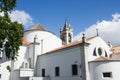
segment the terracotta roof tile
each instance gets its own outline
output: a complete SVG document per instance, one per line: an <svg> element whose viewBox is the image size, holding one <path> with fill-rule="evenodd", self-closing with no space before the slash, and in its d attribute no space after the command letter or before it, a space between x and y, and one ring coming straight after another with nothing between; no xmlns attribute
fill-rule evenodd
<svg viewBox="0 0 120 80"><path fill-rule="evenodd" d="M101 56L97 58L92 61L97 61L108 60L113 60L110 58ZM90 62L91 62L91 61L90 60Z"/></svg>
<svg viewBox="0 0 120 80"><path fill-rule="evenodd" d="M113 54L120 54L120 46L114 46L111 50Z"/></svg>
<svg viewBox="0 0 120 80"><path fill-rule="evenodd" d="M22 40L22 44L27 45L28 45L30 44L31 43L26 40Z"/></svg>
<svg viewBox="0 0 120 80"><path fill-rule="evenodd" d="M37 24L31 28L30 29L25 31L25 32L30 31L35 31L33 30L37 31L35 30L45 31L49 31L42 26L43 25Z"/></svg>
<svg viewBox="0 0 120 80"><path fill-rule="evenodd" d="M32 30L38 30L47 31L42 25L38 24L29 29Z"/></svg>
<svg viewBox="0 0 120 80"><path fill-rule="evenodd" d="M116 46L112 47L114 48L120 48L120 45Z"/></svg>
<svg viewBox="0 0 120 80"><path fill-rule="evenodd" d="M88 62L101 61L113 60L111 58L107 57L105 57L101 56L91 61Z"/></svg>
<svg viewBox="0 0 120 80"><path fill-rule="evenodd" d="M31 28L30 29L25 31L25 32L32 31L46 31L51 33L54 34L53 32L47 30L46 28L39 24L37 24Z"/></svg>
<svg viewBox="0 0 120 80"><path fill-rule="evenodd" d="M60 50L70 47L78 45L82 43L82 40L78 41L76 41L62 46L58 48L52 50L46 53L46 54L49 53ZM94 36L94 37L87 38L86 40L88 41L98 36Z"/></svg>

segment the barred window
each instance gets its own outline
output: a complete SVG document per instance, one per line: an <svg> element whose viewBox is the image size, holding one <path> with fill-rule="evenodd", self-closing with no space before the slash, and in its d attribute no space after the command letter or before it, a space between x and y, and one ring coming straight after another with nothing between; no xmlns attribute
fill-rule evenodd
<svg viewBox="0 0 120 80"><path fill-rule="evenodd" d="M55 76L60 76L60 68L59 67L55 67Z"/></svg>
<svg viewBox="0 0 120 80"><path fill-rule="evenodd" d="M78 65L74 64L72 66L72 75L78 75L78 71L77 66Z"/></svg>
<svg viewBox="0 0 120 80"><path fill-rule="evenodd" d="M42 69L42 77L45 77L45 69Z"/></svg>

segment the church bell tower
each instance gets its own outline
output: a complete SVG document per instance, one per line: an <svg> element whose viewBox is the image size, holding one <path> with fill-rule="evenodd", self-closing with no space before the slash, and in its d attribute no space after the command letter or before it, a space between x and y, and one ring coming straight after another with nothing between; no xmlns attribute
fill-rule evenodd
<svg viewBox="0 0 120 80"><path fill-rule="evenodd" d="M66 22L66 19L65 22L63 29L60 29L60 37L62 41L62 44L65 45L72 42L73 40L73 28L72 30L71 25Z"/></svg>

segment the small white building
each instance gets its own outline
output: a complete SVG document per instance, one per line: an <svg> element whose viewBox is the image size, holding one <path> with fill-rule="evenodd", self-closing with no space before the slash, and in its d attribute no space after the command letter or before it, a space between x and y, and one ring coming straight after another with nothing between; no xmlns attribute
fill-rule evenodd
<svg viewBox="0 0 120 80"><path fill-rule="evenodd" d="M14 61L10 61L5 59L5 56L1 50L0 53L0 80L120 80L119 76L120 72L119 68L120 66L120 61L112 58L110 55L112 54L111 49L111 47L101 38L98 35L93 37L85 38L85 35L83 34L82 40L80 40L73 42L73 30L70 25L66 21L63 28L64 29L60 29L60 39L53 33L49 31L39 24L38 24L34 26L30 29L26 31L25 31L23 39L23 44L20 48L19 53L18 60ZM7 70L10 66L11 72Z"/></svg>
<svg viewBox="0 0 120 80"><path fill-rule="evenodd" d="M120 67L120 61L118 60L102 59L104 60L100 59L102 60L94 61L89 62L90 74L90 80L119 80L120 78L119 73L120 75L120 69L119 71Z"/></svg>

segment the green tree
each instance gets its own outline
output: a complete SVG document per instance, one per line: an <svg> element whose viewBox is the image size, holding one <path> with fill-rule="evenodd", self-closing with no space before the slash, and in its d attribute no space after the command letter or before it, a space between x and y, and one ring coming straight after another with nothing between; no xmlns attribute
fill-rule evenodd
<svg viewBox="0 0 120 80"><path fill-rule="evenodd" d="M16 5L17 1L18 0L0 0L0 11L5 13L5 14L9 11L13 10Z"/></svg>
<svg viewBox="0 0 120 80"><path fill-rule="evenodd" d="M19 22L12 22L9 17L8 13L13 10L16 5L16 1L18 0L0 0L0 11L4 13L4 16L0 16L0 48L4 48L5 53L7 57L7 58L11 59L10 58L14 60L15 59L16 59L18 54L19 46L22 45L22 39L24 31L23 25L18 23Z"/></svg>

